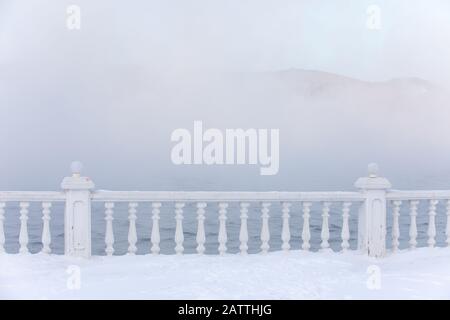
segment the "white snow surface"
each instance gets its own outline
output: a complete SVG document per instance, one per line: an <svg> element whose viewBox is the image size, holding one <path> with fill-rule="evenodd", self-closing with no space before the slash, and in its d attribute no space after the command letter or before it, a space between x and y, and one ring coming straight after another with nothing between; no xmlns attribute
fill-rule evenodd
<svg viewBox="0 0 450 320"><path fill-rule="evenodd" d="M0 255L0 298L5 299L234 299L425 299L450 299L450 248L425 248L410 251L406 250L380 259L370 258L354 251L345 253L292 251L288 253L275 252L264 255L240 255L208 256L187 255L181 256L169 255L115 256L111 257L97 256L89 260L53 255L36 254L32 255ZM68 282L72 275L67 272L69 266L79 266L81 288L77 289L69 289ZM378 266L380 271L380 287L367 285L373 275L368 270L374 269L373 265Z"/></svg>

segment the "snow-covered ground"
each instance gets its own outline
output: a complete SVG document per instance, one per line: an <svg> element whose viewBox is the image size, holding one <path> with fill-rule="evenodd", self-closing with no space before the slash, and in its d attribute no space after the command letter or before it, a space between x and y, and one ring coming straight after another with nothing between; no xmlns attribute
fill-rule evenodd
<svg viewBox="0 0 450 320"><path fill-rule="evenodd" d="M238 255L208 256L185 255L181 256L130 256L96 257L86 260L53 255L0 255L0 298L65 299L94 298L117 299L131 298L140 299L368 299L427 298L450 299L450 249L444 248L429 249L425 248L412 251L403 251L383 259L371 259L356 252L340 253L322 252L317 254L294 250L288 254L276 252L265 255L251 255L244 257ZM78 278L80 286L77 290Z"/></svg>

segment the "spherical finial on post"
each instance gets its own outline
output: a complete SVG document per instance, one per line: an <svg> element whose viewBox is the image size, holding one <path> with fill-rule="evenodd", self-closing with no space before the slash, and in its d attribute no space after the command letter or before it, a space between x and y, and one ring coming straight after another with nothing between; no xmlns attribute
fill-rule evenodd
<svg viewBox="0 0 450 320"><path fill-rule="evenodd" d="M77 177L79 177L83 168L83 166L81 162L79 161L73 161L71 164L70 169L71 167L72 176Z"/></svg>
<svg viewBox="0 0 450 320"><path fill-rule="evenodd" d="M368 166L368 173L370 178L376 178L378 175L379 169L378 164L374 163L370 163Z"/></svg>

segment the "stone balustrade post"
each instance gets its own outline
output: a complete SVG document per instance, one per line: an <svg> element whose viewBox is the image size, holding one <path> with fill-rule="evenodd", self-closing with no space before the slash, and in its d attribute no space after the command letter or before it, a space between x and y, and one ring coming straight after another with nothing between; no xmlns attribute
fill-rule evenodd
<svg viewBox="0 0 450 320"><path fill-rule="evenodd" d="M360 208L358 218L358 249L372 257L383 257L386 253L386 242L387 206L386 195L387 191L391 186L390 182L385 178L378 176L378 166L373 163L368 166L369 176L360 178L356 181L355 186L364 194L365 200Z"/></svg>
<svg viewBox="0 0 450 320"><path fill-rule="evenodd" d="M94 187L93 181L86 177L81 176L82 164L79 162L73 162L71 165L72 176L64 178L61 186L65 193L66 197L64 221L65 239L65 255L89 258L91 255L91 191Z"/></svg>

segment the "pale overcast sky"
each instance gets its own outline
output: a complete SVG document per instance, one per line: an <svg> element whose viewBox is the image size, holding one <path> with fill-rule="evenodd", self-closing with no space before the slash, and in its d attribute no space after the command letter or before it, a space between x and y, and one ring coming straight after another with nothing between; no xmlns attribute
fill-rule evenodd
<svg viewBox="0 0 450 320"><path fill-rule="evenodd" d="M20 0L0 0L0 64L7 64L59 62L64 64L64 58L70 52L78 55L80 61L117 64L136 64L151 67L180 69L271 70L294 68L312 69L333 72L367 80L384 80L397 77L419 77L446 86L450 83L450 2L443 0L397 0L377 1L355 0L342 1L316 0L305 1L293 0L214 0L157 0L143 1L91 0L65 1L43 0L28 1ZM70 33L65 26L65 9L68 4L78 4L82 13L82 30L78 34ZM376 5L380 8L381 30L371 30L366 27L368 5ZM73 49L73 43L80 45Z"/></svg>

